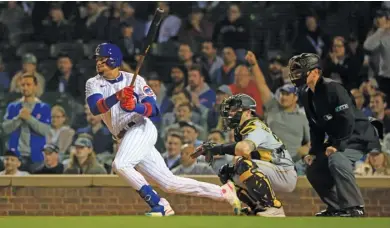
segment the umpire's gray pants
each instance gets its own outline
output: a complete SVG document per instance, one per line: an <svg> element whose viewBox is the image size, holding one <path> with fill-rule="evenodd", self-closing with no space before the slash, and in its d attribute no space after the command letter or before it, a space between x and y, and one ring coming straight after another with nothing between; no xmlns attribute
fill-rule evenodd
<svg viewBox="0 0 390 228"><path fill-rule="evenodd" d="M324 153L317 156L312 165L308 166L306 172L307 178L323 202L328 205L329 210L336 210L359 206L363 206L364 202L359 187L357 186L353 170L353 164L363 156L363 152L352 149L347 149L343 152L336 152L327 157Z"/></svg>
<svg viewBox="0 0 390 228"><path fill-rule="evenodd" d="M258 167L257 170L266 176L269 180L272 187L275 192L291 192L295 189L297 181L297 173L295 170L294 166L282 166L273 164L269 162L258 160L251 160L256 163ZM233 177L235 184L245 189L247 189L245 185L239 181L238 174Z"/></svg>

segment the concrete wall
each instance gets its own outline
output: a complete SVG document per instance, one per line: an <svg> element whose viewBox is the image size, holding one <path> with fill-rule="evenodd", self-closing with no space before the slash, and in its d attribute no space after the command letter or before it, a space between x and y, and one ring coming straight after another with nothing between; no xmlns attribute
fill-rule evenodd
<svg viewBox="0 0 390 228"><path fill-rule="evenodd" d="M148 208L135 191L117 176L95 176L85 175L75 176L71 175L49 176L43 175L41 176L15 177L0 177L0 216L9 215L53 215L57 216L70 215L142 215ZM279 198L282 200L287 216L310 216L324 207L305 177L300 177L295 191L291 193L279 193ZM358 182L366 203L366 209L369 216L390 216L390 178L359 178ZM160 193L169 200L176 213L182 215L226 215L231 214L231 209L228 204L207 199ZM192 178L207 182L219 184L218 178L214 176L192 176Z"/></svg>

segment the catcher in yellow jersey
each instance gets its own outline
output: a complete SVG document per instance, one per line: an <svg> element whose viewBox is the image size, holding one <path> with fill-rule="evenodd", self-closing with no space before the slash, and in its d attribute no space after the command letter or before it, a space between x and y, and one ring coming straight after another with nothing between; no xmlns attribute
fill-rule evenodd
<svg viewBox="0 0 390 228"><path fill-rule="evenodd" d="M213 156L228 154L236 156L234 165L227 164L221 167L218 175L223 183L232 180L238 188L237 194L241 201L250 207L244 209L243 213L267 217L286 217L281 203L277 198L274 191L279 192L290 192L294 190L297 182L297 174L291 156L281 141L257 116L255 112L256 108L256 101L251 97L244 94L237 94L227 98L222 102L220 113L226 129L234 129L235 135L235 143L225 144L215 144L207 142L198 147L192 155L193 159L203 154L211 165L213 161Z"/></svg>

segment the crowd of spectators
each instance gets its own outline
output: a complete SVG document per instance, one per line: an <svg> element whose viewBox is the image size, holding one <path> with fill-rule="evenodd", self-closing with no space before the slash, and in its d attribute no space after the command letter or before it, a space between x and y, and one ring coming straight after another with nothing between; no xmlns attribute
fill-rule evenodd
<svg viewBox="0 0 390 228"><path fill-rule="evenodd" d="M85 102L85 81L96 75L93 53L96 46L103 41L117 44L123 53L124 59L121 69L132 73L139 58L140 49L150 25L154 11L157 6L164 9L165 13L152 48L144 63L141 74L156 94L161 115L152 119L159 131L157 146L168 167L176 174L194 174L201 175L216 174L221 166L232 161L232 157L227 155L216 157L213 166L209 166L202 158L195 160L188 155L205 140L221 143L234 141L233 131L224 131L219 114L219 106L223 99L233 94L244 93L253 97L257 103L257 114L285 144L294 159L299 175L305 175L305 165L300 158L310 149L310 133L305 114L301 109L295 87L289 84L287 60L294 54L305 52L315 53L321 56L323 76L339 81L350 91L357 105L367 116L375 117L383 122L385 135L382 151L369 153L356 164L356 175L371 176L390 175L390 111L387 106L390 101L390 5L385 2L348 3L326 2L317 3L223 2L8 2L0 3L0 114L5 117L1 122L0 175L59 174L112 174L111 167L118 145L99 116L93 116ZM348 25L341 20L348 14Z"/></svg>

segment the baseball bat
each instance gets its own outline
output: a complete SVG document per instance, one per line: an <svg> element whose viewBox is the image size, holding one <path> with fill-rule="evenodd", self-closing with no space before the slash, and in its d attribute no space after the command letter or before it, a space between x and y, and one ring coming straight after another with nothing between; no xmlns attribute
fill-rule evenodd
<svg viewBox="0 0 390 228"><path fill-rule="evenodd" d="M154 16L144 43L140 58L136 66L136 69L130 85L131 86L133 86L141 68L143 64L143 62L150 48L153 43L156 33L162 18L164 11L163 9L157 8L155 12Z"/></svg>

